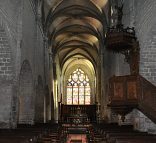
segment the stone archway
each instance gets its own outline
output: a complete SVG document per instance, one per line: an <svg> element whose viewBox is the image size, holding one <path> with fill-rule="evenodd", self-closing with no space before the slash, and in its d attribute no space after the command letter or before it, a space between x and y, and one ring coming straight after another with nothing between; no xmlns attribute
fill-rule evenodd
<svg viewBox="0 0 156 143"><path fill-rule="evenodd" d="M31 67L29 63L29 61L25 60L22 65L20 73L19 84L19 116L18 123L21 124L33 124L34 116L34 105L33 88L33 79Z"/></svg>
<svg viewBox="0 0 156 143"><path fill-rule="evenodd" d="M38 123L43 123L44 121L44 94L43 83L42 78L39 74L38 79L38 81L36 89L36 93L35 106L35 122Z"/></svg>

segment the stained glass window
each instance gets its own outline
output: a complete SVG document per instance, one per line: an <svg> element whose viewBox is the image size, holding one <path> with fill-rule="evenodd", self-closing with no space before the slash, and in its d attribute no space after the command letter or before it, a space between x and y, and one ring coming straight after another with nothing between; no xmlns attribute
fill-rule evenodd
<svg viewBox="0 0 156 143"><path fill-rule="evenodd" d="M88 76L79 68L77 68L69 77L67 83L67 104L72 104L76 105L81 104L90 104L90 95L91 91L90 87L89 80Z"/></svg>
<svg viewBox="0 0 156 143"><path fill-rule="evenodd" d="M67 88L67 96L68 94L67 104L72 104L72 86L67 86L70 88Z"/></svg>

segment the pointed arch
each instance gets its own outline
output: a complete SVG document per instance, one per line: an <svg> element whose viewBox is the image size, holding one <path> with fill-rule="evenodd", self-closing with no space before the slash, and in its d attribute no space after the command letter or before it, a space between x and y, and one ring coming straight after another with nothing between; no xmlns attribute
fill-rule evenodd
<svg viewBox="0 0 156 143"><path fill-rule="evenodd" d="M33 88L33 79L32 70L30 64L28 60L24 60L22 65L21 68L19 79L19 112L18 123L21 124L33 124L34 120L34 105Z"/></svg>

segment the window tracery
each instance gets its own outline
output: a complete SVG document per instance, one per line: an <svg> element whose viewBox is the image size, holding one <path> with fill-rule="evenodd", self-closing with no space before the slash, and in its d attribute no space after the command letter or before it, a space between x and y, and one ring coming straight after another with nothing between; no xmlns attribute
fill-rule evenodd
<svg viewBox="0 0 156 143"><path fill-rule="evenodd" d="M90 95L91 91L90 87L89 80L88 76L79 68L77 68L69 77L67 81L67 104L71 105L90 104L90 98L91 100Z"/></svg>

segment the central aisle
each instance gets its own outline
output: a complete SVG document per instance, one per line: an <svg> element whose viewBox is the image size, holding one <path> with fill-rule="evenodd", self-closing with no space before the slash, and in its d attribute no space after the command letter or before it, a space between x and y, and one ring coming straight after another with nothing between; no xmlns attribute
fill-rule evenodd
<svg viewBox="0 0 156 143"><path fill-rule="evenodd" d="M88 143L87 140L87 136L84 134L69 134L67 138L67 142L65 143Z"/></svg>

